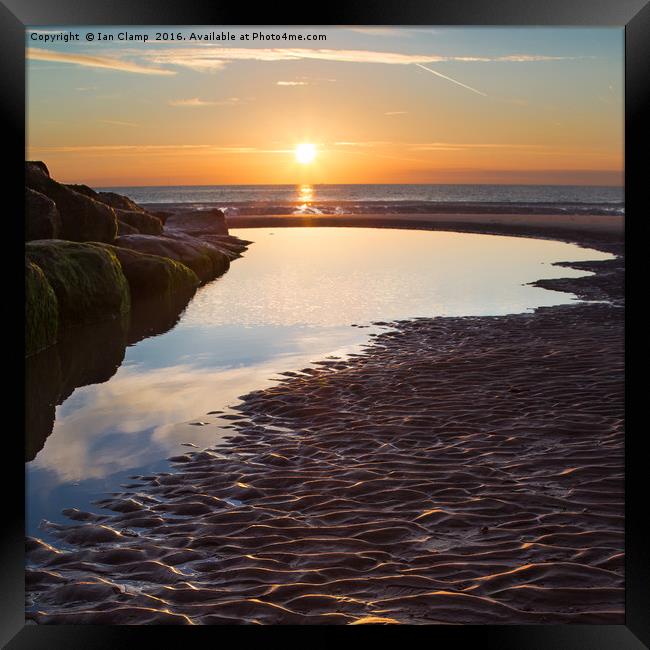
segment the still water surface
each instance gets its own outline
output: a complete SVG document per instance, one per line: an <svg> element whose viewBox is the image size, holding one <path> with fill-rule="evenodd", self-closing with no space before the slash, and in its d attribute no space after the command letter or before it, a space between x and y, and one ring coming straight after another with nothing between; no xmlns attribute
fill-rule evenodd
<svg viewBox="0 0 650 650"><path fill-rule="evenodd" d="M67 521L60 511L65 508L95 509L91 502L129 482L128 476L166 470L168 457L187 451L186 443L208 448L230 432L229 422L207 412L226 408L247 392L272 385L277 372L300 369L328 355L342 356L359 349L378 328L370 323L415 317L501 315L572 302L573 296L527 285L540 278L581 277L584 272L551 265L555 262L607 259L611 255L558 242L510 237L440 232L353 228L234 229L231 233L254 242L243 258L234 262L226 275L200 289L172 329L126 347L103 375L96 372L56 407L52 431L34 459L27 464L27 533L48 539L40 521ZM94 350L110 347L106 332L95 326L88 334ZM82 356L75 363L91 363Z"/></svg>

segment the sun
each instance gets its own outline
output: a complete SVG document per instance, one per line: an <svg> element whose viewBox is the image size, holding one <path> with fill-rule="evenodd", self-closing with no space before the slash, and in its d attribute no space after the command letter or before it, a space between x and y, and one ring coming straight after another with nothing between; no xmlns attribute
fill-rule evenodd
<svg viewBox="0 0 650 650"><path fill-rule="evenodd" d="M307 164L311 163L314 159L316 155L316 148L314 144L308 143L301 143L296 146L295 151L295 158L297 162L303 164Z"/></svg>

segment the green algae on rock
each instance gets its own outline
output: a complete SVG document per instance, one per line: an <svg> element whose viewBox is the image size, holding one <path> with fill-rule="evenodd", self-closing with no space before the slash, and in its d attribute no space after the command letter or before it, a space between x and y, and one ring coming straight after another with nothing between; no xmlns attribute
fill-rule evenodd
<svg viewBox="0 0 650 650"><path fill-rule="evenodd" d="M105 248L113 252L120 262L124 274L129 284L132 300L153 297L161 297L179 294L188 296L192 295L200 283L199 279L193 271L183 264L170 258L153 255L106 244L101 244Z"/></svg>
<svg viewBox="0 0 650 650"><path fill-rule="evenodd" d="M26 297L25 310L25 354L30 355L42 350L56 342L58 330L58 304L56 296L43 271L38 265L26 259L25 264L25 293Z"/></svg>
<svg viewBox="0 0 650 650"><path fill-rule="evenodd" d="M215 278L227 271L231 262L226 254L212 245L194 237L179 233L174 236L133 235L119 236L115 242L117 246L149 254L170 258L179 262L190 268L197 275L201 282L206 282Z"/></svg>
<svg viewBox="0 0 650 650"><path fill-rule="evenodd" d="M67 326L96 321L128 312L130 308L130 295L129 286L118 258L114 252L96 243L82 243L59 240L41 240L27 243L25 249L28 260L38 265L42 270L53 290L58 302L60 325Z"/></svg>

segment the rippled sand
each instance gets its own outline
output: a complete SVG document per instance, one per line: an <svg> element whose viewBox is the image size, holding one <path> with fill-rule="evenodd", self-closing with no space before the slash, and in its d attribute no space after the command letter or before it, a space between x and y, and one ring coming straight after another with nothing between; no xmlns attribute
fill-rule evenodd
<svg viewBox="0 0 650 650"><path fill-rule="evenodd" d="M33 538L28 540L28 616L39 623L418 623L624 623L623 413L623 349L622 260L579 265L599 272L596 277L540 283L611 302L544 308L533 314L500 317L423 319L392 324L361 353L344 360L328 358L301 373L289 373L276 387L248 395L236 412L201 416L208 426L229 422L233 436L220 449L188 452L173 459L176 472L133 478L134 483L103 501L95 514L70 510L71 526L50 526L61 542L57 549Z"/></svg>

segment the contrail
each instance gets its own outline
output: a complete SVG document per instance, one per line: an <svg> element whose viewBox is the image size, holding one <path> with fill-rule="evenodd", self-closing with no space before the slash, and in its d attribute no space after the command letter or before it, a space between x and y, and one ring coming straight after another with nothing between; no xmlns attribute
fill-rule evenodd
<svg viewBox="0 0 650 650"><path fill-rule="evenodd" d="M431 69L419 63L415 63L415 65L437 76L447 80L480 95L487 97L487 94L467 85L460 82L445 75L441 73Z"/></svg>

